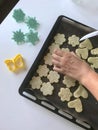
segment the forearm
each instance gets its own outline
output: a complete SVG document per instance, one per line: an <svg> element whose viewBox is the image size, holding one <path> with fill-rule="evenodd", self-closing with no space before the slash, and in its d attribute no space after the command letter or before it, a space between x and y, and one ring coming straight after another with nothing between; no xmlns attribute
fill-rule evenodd
<svg viewBox="0 0 98 130"><path fill-rule="evenodd" d="M98 102L98 74L92 70L88 73L88 74L84 76L84 77L81 81L81 82L92 94L97 100Z"/></svg>

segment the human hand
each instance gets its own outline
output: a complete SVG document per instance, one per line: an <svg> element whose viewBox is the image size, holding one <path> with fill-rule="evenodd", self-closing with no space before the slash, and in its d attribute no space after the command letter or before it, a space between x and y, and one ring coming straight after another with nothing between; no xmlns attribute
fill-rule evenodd
<svg viewBox="0 0 98 130"><path fill-rule="evenodd" d="M55 49L57 50L54 50L54 52L52 56L53 57L52 62L54 66L53 69L58 72L69 76L81 82L82 82L82 81L87 75L90 71L91 69L89 65L78 57L74 52L65 52L59 49Z"/></svg>

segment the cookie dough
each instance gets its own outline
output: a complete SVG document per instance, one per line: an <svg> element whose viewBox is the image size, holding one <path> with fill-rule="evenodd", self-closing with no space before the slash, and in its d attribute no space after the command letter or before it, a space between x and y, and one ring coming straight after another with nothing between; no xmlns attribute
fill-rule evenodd
<svg viewBox="0 0 98 130"><path fill-rule="evenodd" d="M66 40L66 39L64 34L57 33L59 34L56 34L56 36L54 36L55 43L59 45L62 45Z"/></svg>
<svg viewBox="0 0 98 130"><path fill-rule="evenodd" d="M55 71L50 71L47 77L49 79L50 83L57 83L59 81L60 75Z"/></svg>
<svg viewBox="0 0 98 130"><path fill-rule="evenodd" d="M71 88L69 87L74 87L75 85L76 80L75 80L68 76L64 76L63 83L64 85L65 83L66 87Z"/></svg>
<svg viewBox="0 0 98 130"><path fill-rule="evenodd" d="M68 38L68 44L71 45L73 46L71 47L76 47L74 46L79 45L79 37L75 36L77 35L73 35L69 37Z"/></svg>
<svg viewBox="0 0 98 130"><path fill-rule="evenodd" d="M40 77L39 76L37 77L36 76L32 77L32 80L30 82L31 88L34 89L40 89L41 85L42 85L42 81Z"/></svg>
<svg viewBox="0 0 98 130"><path fill-rule="evenodd" d="M46 82L48 83L43 83L41 88L40 89L40 90L43 94L44 96L51 95L52 95L54 88L50 83L51 82Z"/></svg>
<svg viewBox="0 0 98 130"><path fill-rule="evenodd" d="M81 85L79 85L79 86L75 92L73 94L75 98L79 98L80 96L86 99L87 97L88 99L88 93L86 89Z"/></svg>
<svg viewBox="0 0 98 130"><path fill-rule="evenodd" d="M87 59L88 57L88 49L86 48L78 48L80 49L76 49L76 54L83 59Z"/></svg>
<svg viewBox="0 0 98 130"><path fill-rule="evenodd" d="M59 49L59 45L54 43L52 43L50 47L49 45L49 52L52 54L55 49Z"/></svg>
<svg viewBox="0 0 98 130"><path fill-rule="evenodd" d="M53 54L49 53L45 56L44 57L45 64L46 64L51 66L52 64L52 55Z"/></svg>
<svg viewBox="0 0 98 130"><path fill-rule="evenodd" d="M37 68L37 72L41 78L42 77L45 76L43 77L47 76L47 75L49 71L49 68L48 70L47 65L39 65L38 70Z"/></svg>
<svg viewBox="0 0 98 130"><path fill-rule="evenodd" d="M69 88L60 88L60 93L59 91L58 95L63 103L65 101L70 101L70 99L72 96L72 94Z"/></svg>
<svg viewBox="0 0 98 130"><path fill-rule="evenodd" d="M79 47L82 48L88 48L86 49L91 50L93 47L91 41L88 39L85 40L79 44Z"/></svg>
<svg viewBox="0 0 98 130"><path fill-rule="evenodd" d="M74 108L76 112L80 113L81 112L83 111L83 108L81 100L78 98L72 101L68 102L68 107L70 108Z"/></svg>
<svg viewBox="0 0 98 130"><path fill-rule="evenodd" d="M89 56L88 61L92 66L93 67L97 69L98 69L98 57L90 57Z"/></svg>
<svg viewBox="0 0 98 130"><path fill-rule="evenodd" d="M96 49L92 49L91 52L92 55L98 55L98 48L94 48Z"/></svg>

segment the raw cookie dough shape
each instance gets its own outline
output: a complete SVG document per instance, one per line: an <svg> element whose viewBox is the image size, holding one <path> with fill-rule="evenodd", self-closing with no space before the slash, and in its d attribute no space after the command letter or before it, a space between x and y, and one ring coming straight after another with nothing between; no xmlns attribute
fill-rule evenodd
<svg viewBox="0 0 98 130"><path fill-rule="evenodd" d="M59 45L62 45L66 40L65 35L63 34L57 33L54 37L55 43Z"/></svg>
<svg viewBox="0 0 98 130"><path fill-rule="evenodd" d="M67 85L65 86L69 88L71 87L74 87L75 85L76 80L75 80L70 77L66 75L65 77L64 75L63 84Z"/></svg>
<svg viewBox="0 0 98 130"><path fill-rule="evenodd" d="M69 37L68 38L68 44L71 45L73 46L71 47L76 47L74 46L79 45L79 37L75 36L77 35L73 35Z"/></svg>
<svg viewBox="0 0 98 130"><path fill-rule="evenodd" d="M98 48L94 48L96 49L92 49L91 52L92 55L98 55Z"/></svg>
<svg viewBox="0 0 98 130"><path fill-rule="evenodd" d="M48 54L44 56L44 60L45 64L50 65L51 67L52 63L52 54L50 53L46 53Z"/></svg>
<svg viewBox="0 0 98 130"><path fill-rule="evenodd" d="M50 83L57 83L59 81L60 75L55 71L50 71L47 77L49 79Z"/></svg>
<svg viewBox="0 0 98 130"><path fill-rule="evenodd" d="M60 90L58 94L58 95L63 103L65 101L70 101L70 99L72 96L72 94L69 88L60 88Z"/></svg>
<svg viewBox="0 0 98 130"><path fill-rule="evenodd" d="M37 68L37 72L41 78L42 77L45 76L43 77L47 76L47 75L49 71L49 68L48 70L47 65L39 65L38 70Z"/></svg>
<svg viewBox="0 0 98 130"><path fill-rule="evenodd" d="M89 57L88 60L89 63L91 63L92 67L98 69L98 57Z"/></svg>
<svg viewBox="0 0 98 130"><path fill-rule="evenodd" d="M87 59L88 57L88 49L86 48L78 48L80 49L76 49L76 54L83 59Z"/></svg>
<svg viewBox="0 0 98 130"><path fill-rule="evenodd" d="M36 19L34 16L34 18L32 17L27 16L29 17L27 18L25 23L26 23L29 29L33 29L37 30L37 29L39 25L39 24Z"/></svg>
<svg viewBox="0 0 98 130"><path fill-rule="evenodd" d="M88 93L86 89L81 85L79 85L79 86L75 92L73 94L75 98L79 98L80 96L84 98L88 98Z"/></svg>
<svg viewBox="0 0 98 130"><path fill-rule="evenodd" d="M62 48L61 50L65 52L70 52L69 48Z"/></svg>
<svg viewBox="0 0 98 130"><path fill-rule="evenodd" d="M41 88L40 89L40 90L43 94L45 96L54 94L53 93L54 87L49 83L51 82L46 82L48 83L43 83Z"/></svg>
<svg viewBox="0 0 98 130"><path fill-rule="evenodd" d="M54 43L52 43L50 47L49 45L49 50L51 54L52 54L55 49L59 49L59 45Z"/></svg>
<svg viewBox="0 0 98 130"><path fill-rule="evenodd" d="M19 31L17 31L13 32L13 38L12 38L18 45L21 44L25 43L25 35L21 30L20 28Z"/></svg>
<svg viewBox="0 0 98 130"><path fill-rule="evenodd" d="M93 47L91 41L88 39L84 40L84 41L80 43L79 47L82 48L88 48L86 49L91 50Z"/></svg>
<svg viewBox="0 0 98 130"><path fill-rule="evenodd" d="M81 100L78 98L72 101L68 102L68 107L70 108L74 108L76 112L80 113L81 112L83 111L83 108Z"/></svg>
<svg viewBox="0 0 98 130"><path fill-rule="evenodd" d="M25 34L26 38L27 38L27 42L29 42L33 44L34 46L38 40L39 42L38 33L39 32L34 32L31 30L30 29L29 33Z"/></svg>
<svg viewBox="0 0 98 130"><path fill-rule="evenodd" d="M15 11L14 9L13 17L16 21L16 22L20 23L25 21L25 13L20 9L16 9Z"/></svg>
<svg viewBox="0 0 98 130"><path fill-rule="evenodd" d="M31 88L34 89L40 89L41 85L42 85L42 81L40 77L38 76L39 77L33 76L30 82Z"/></svg>

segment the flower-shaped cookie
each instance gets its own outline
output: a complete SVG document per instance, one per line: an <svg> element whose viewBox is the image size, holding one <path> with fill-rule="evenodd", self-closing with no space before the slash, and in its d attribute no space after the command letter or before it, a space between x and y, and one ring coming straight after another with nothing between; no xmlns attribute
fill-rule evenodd
<svg viewBox="0 0 98 130"><path fill-rule="evenodd" d="M60 75L55 71L50 71L47 77L49 79L50 83L57 83L59 81Z"/></svg>
<svg viewBox="0 0 98 130"><path fill-rule="evenodd" d="M54 36L55 43L61 45L66 41L65 36L66 35L62 34L58 33L58 34L55 35L57 36Z"/></svg>
<svg viewBox="0 0 98 130"><path fill-rule="evenodd" d="M39 65L38 70L37 68L37 72L41 78L43 75L44 77L47 76L47 75L49 71L49 68L48 70L47 65Z"/></svg>
<svg viewBox="0 0 98 130"><path fill-rule="evenodd" d="M44 94L43 95L47 96L48 95L52 95L54 88L50 83L51 82L46 82L48 83L43 83L41 89L40 87L40 91Z"/></svg>
<svg viewBox="0 0 98 130"><path fill-rule="evenodd" d="M79 37L75 36L77 35L73 35L69 37L68 40L68 44L72 45L72 47L76 47L74 46L79 45Z"/></svg>
<svg viewBox="0 0 98 130"><path fill-rule="evenodd" d="M75 85L76 80L75 80L68 76L64 76L63 83L64 85L65 83L66 87L71 88L69 87L74 87Z"/></svg>
<svg viewBox="0 0 98 130"><path fill-rule="evenodd" d="M70 101L70 99L72 96L72 94L69 88L60 88L60 93L59 91L58 96L60 97L61 101L64 101L62 102L66 101Z"/></svg>
<svg viewBox="0 0 98 130"><path fill-rule="evenodd" d="M45 64L50 65L52 65L52 55L53 54L49 53L45 56L44 57Z"/></svg>
<svg viewBox="0 0 98 130"><path fill-rule="evenodd" d="M76 111L77 112L79 113L83 111L83 108L81 100L78 98L72 101L68 102L68 107L70 108L74 108Z"/></svg>
<svg viewBox="0 0 98 130"><path fill-rule="evenodd" d="M49 45L49 50L51 54L52 54L55 49L59 49L59 45L54 43L52 43L50 47Z"/></svg>
<svg viewBox="0 0 98 130"><path fill-rule="evenodd" d="M31 88L34 89L40 89L41 85L42 85L42 81L40 77L37 77L36 76L32 77L32 80L30 82Z"/></svg>

